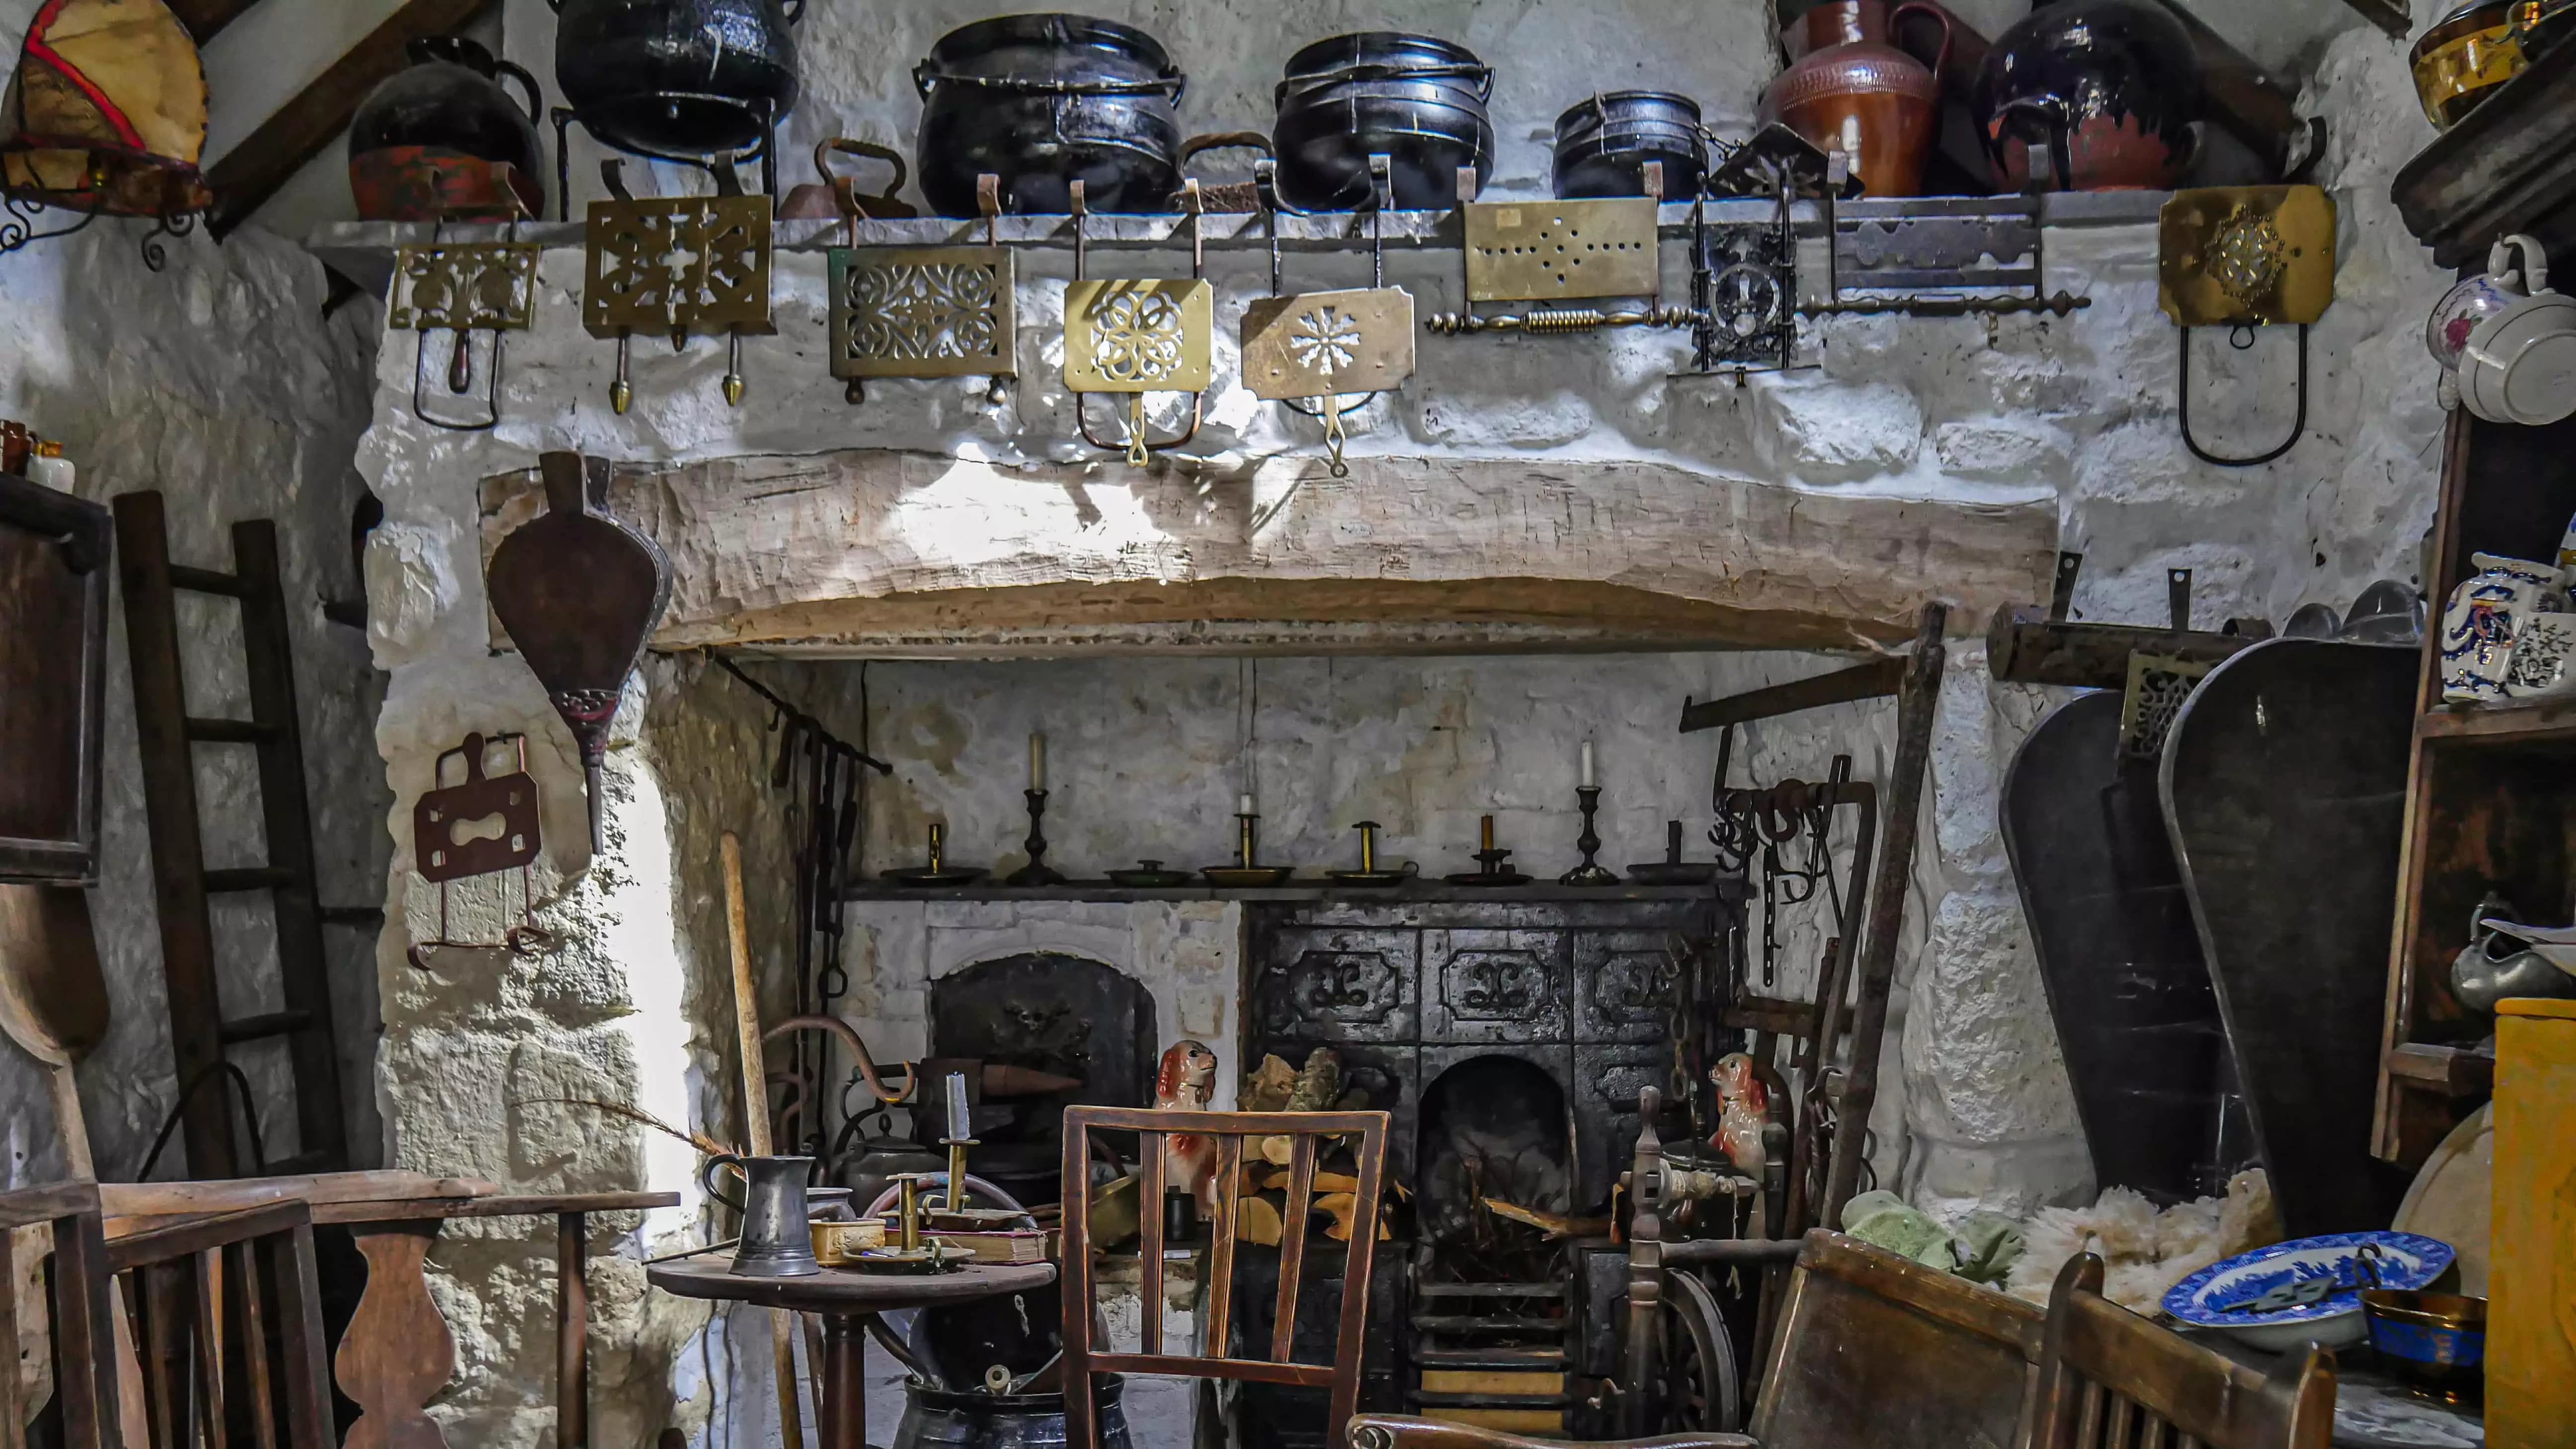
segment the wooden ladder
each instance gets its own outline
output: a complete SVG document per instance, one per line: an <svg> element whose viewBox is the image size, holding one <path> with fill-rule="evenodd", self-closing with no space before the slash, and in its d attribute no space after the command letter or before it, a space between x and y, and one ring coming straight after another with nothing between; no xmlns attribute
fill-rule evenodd
<svg viewBox="0 0 2576 1449"><path fill-rule="evenodd" d="M235 1136L226 1047L284 1037L289 1049L300 1150L289 1159L261 1164L271 1174L325 1171L347 1167L348 1155L325 961L290 646L274 523L261 519L233 524L233 572L174 565L170 559L162 495L145 490L112 499L169 1016L189 1177L241 1177L248 1169ZM239 603L251 713L248 720L190 717L186 712L176 613L178 591L232 598ZM192 745L247 744L255 748L268 861L257 865L208 870L204 856ZM209 895L261 891L271 897L283 1010L227 1017L219 999Z"/></svg>

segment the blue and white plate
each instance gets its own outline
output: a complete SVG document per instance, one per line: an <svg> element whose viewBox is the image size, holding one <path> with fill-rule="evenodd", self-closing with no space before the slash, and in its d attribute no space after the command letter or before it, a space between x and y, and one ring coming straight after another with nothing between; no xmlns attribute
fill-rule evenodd
<svg viewBox="0 0 2576 1449"><path fill-rule="evenodd" d="M2360 1342L2365 1332L2358 1291L2373 1285L2357 1261L2364 1244L2377 1247L2378 1287L2416 1290L2430 1285L2454 1260L2453 1246L2425 1236L2395 1231L2372 1231L2309 1237L2257 1249L2196 1271L2167 1292L2160 1306L2174 1319L2191 1327L2226 1332L2253 1347L2280 1352L2311 1340L2333 1348ZM2314 1297L2313 1301L2259 1311L2242 1307L2275 1293L2283 1297Z"/></svg>

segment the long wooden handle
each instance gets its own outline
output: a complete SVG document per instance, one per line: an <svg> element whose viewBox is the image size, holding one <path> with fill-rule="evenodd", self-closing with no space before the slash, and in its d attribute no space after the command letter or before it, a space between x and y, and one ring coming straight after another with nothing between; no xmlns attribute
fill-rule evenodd
<svg viewBox="0 0 2576 1449"><path fill-rule="evenodd" d="M64 1145L68 1170L73 1177L91 1179L96 1177L89 1138L78 1094L74 1065L68 1063L49 1065L51 1095Z"/></svg>
<svg viewBox="0 0 2576 1449"><path fill-rule="evenodd" d="M736 833L727 830L720 840L735 1014L741 1058L747 1138L752 1156L770 1156L772 1145L761 1034L752 971L740 844ZM782 1449L803 1449L803 1435L793 1349L793 1315L783 1310L771 1312L774 1365L782 1434Z"/></svg>

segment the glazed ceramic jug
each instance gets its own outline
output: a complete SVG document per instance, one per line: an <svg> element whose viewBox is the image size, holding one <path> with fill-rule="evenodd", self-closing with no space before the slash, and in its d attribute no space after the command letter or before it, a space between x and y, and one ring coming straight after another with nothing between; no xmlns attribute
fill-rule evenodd
<svg viewBox="0 0 2576 1449"><path fill-rule="evenodd" d="M1923 169L1937 135L1940 93L1937 75L1952 43L1949 16L1937 6L1909 0L1891 7L1883 0L1832 0L1807 11L1782 31L1782 41L1794 62L1766 88L1757 111L1760 123L1782 122L1819 148L1849 153L1867 196L1904 197L1920 194ZM1892 28L1911 14L1933 19L1942 37L1930 66L1891 43Z"/></svg>

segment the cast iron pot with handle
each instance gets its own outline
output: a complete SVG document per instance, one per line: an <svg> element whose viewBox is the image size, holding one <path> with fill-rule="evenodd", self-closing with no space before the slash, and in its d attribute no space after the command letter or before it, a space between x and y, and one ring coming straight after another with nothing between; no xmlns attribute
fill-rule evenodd
<svg viewBox="0 0 2576 1449"><path fill-rule="evenodd" d="M647 156L696 157L751 149L766 140L772 119L792 110L799 92L798 60L791 27L801 20L807 0L547 0L557 13L556 76L562 95L591 133L613 146Z"/></svg>
<svg viewBox="0 0 2576 1449"><path fill-rule="evenodd" d="M998 176L1002 210L1015 214L1063 214L1070 210L1070 181L1081 179L1092 212L1161 212L1179 183L1182 133L1175 111L1186 81L1158 40L1136 27L1086 16L1048 13L999 16L962 27L943 36L913 72L925 104L916 144L920 187L933 212L950 217L976 216L976 177L983 172Z"/></svg>
<svg viewBox="0 0 2576 1449"><path fill-rule="evenodd" d="M352 116L347 139L351 186L361 220L503 221L544 215L544 153L536 125L543 104L535 77L471 40L449 36L415 37L406 48L410 64L371 91ZM522 87L524 106L500 84L505 77Z"/></svg>
<svg viewBox="0 0 2576 1449"><path fill-rule="evenodd" d="M1645 195L1643 166L1648 162L1662 162L1665 197L1682 200L1699 196L1707 163L1707 134L1698 104L1683 95L1649 90L1626 90L1595 94L1562 112L1554 124L1552 190L1559 199L1638 197Z"/></svg>
<svg viewBox="0 0 2576 1449"><path fill-rule="evenodd" d="M1342 35L1313 43L1292 54L1276 92L1274 136L1279 194L1289 206L1302 210L1358 210L1371 203L1368 157L1385 153L1391 159L1394 206L1404 210L1446 210L1457 203L1456 169L1473 165L1480 190L1492 168L1496 137L1486 109L1493 72L1465 47L1424 35L1379 31Z"/></svg>

